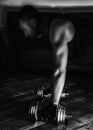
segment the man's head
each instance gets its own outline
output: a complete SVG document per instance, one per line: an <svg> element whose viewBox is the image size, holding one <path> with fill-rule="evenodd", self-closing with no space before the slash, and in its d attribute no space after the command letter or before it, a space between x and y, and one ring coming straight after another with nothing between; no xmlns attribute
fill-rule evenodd
<svg viewBox="0 0 93 130"><path fill-rule="evenodd" d="M23 7L19 13L19 22L18 20L19 24L19 27L21 31L25 36L27 39L29 37L33 39L34 38L36 37L37 33L38 20L37 16L38 18L38 11L32 7L30 6L26 6L24 7Z"/></svg>

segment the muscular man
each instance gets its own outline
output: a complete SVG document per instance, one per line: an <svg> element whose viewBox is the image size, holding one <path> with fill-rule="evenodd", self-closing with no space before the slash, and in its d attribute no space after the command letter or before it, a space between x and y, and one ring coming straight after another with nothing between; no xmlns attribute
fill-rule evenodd
<svg viewBox="0 0 93 130"><path fill-rule="evenodd" d="M48 118L46 119L54 119L56 116L56 114L59 104L60 97L64 87L65 83L66 74L66 70L68 58L68 46L69 42L71 42L75 34L75 31L74 26L70 21L63 19L57 19L53 21L50 26L49 31L49 38L51 42L53 50L54 62L54 68L52 89L52 96L51 100L48 105L43 108L42 109L40 114L44 119ZM61 107L60 108L61 110Z"/></svg>
<svg viewBox="0 0 93 130"><path fill-rule="evenodd" d="M73 38L75 34L75 31L74 26L71 22L71 21L64 19L59 18L54 20L53 20L50 25L49 30L49 38L52 45L54 58L54 66L53 81L52 96L52 100L50 102L48 107L44 108L39 112L41 114L41 118L43 115L43 117L54 118L56 113L56 109L59 103L60 97L64 87L66 75L66 71L68 56L68 44ZM33 36L34 30L33 30L36 25L35 20L30 17L30 19L25 15L26 20L25 18L24 20L24 16L22 20L20 18L20 29L22 29L26 37L27 36ZM32 22L31 20L32 19Z"/></svg>

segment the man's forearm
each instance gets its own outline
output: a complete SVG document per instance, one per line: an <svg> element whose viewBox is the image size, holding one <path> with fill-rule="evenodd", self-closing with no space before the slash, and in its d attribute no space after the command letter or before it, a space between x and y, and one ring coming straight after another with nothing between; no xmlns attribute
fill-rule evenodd
<svg viewBox="0 0 93 130"><path fill-rule="evenodd" d="M56 68L54 72L54 81L53 96L53 100L54 104L58 104L61 94L63 90L65 84L66 72L67 63L68 55L68 48L66 44L65 43L65 48L63 52L61 53L63 53L60 57L60 59L59 56L59 54L57 58L56 56L57 59L55 59L55 60L59 59L59 64L58 62L58 65L56 62Z"/></svg>
<svg viewBox="0 0 93 130"><path fill-rule="evenodd" d="M56 82L54 84L53 99L53 103L57 105L59 102L61 94L63 90L65 84L66 72L64 72L60 74L57 78ZM54 79L55 79L55 78L54 77Z"/></svg>

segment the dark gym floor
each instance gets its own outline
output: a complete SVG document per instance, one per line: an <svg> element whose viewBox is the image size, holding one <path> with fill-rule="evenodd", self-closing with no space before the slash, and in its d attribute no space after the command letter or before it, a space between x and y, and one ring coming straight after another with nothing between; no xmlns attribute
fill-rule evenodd
<svg viewBox="0 0 93 130"><path fill-rule="evenodd" d="M2 82L0 86L0 130L32 130L30 129L39 130L60 130L64 129L69 130L92 130L93 128L93 85L93 81L92 74L85 74L84 72L80 73L79 74L78 76L75 74L76 72L69 77L71 78L67 77L67 87L68 85L67 91L69 94L66 101L67 114L72 116L72 118L69 118L68 123L68 124L65 129L65 127L61 125L59 126L54 125L50 123L42 122L37 122L34 124L28 119L27 114L26 107L29 102L32 98L31 94L34 87L34 84L39 82L43 82L42 77L38 76L32 76L32 78L24 79L26 78L19 78L11 79L7 81L4 83ZM46 80L45 81L49 82L50 79Z"/></svg>

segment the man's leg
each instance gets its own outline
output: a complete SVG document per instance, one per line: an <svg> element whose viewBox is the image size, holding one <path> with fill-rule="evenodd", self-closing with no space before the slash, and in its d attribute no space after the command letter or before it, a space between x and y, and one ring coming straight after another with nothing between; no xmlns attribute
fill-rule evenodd
<svg viewBox="0 0 93 130"><path fill-rule="evenodd" d="M58 105L60 98L62 92L64 87L66 75L66 71L68 56L68 43L73 39L75 32L73 24L69 21L63 20L58 20L60 19L53 21L53 22L50 27L50 31L49 36L50 36L50 40L52 44L54 55L54 67L55 65L53 77L54 78L53 85L53 91L52 95L53 103L54 105Z"/></svg>

